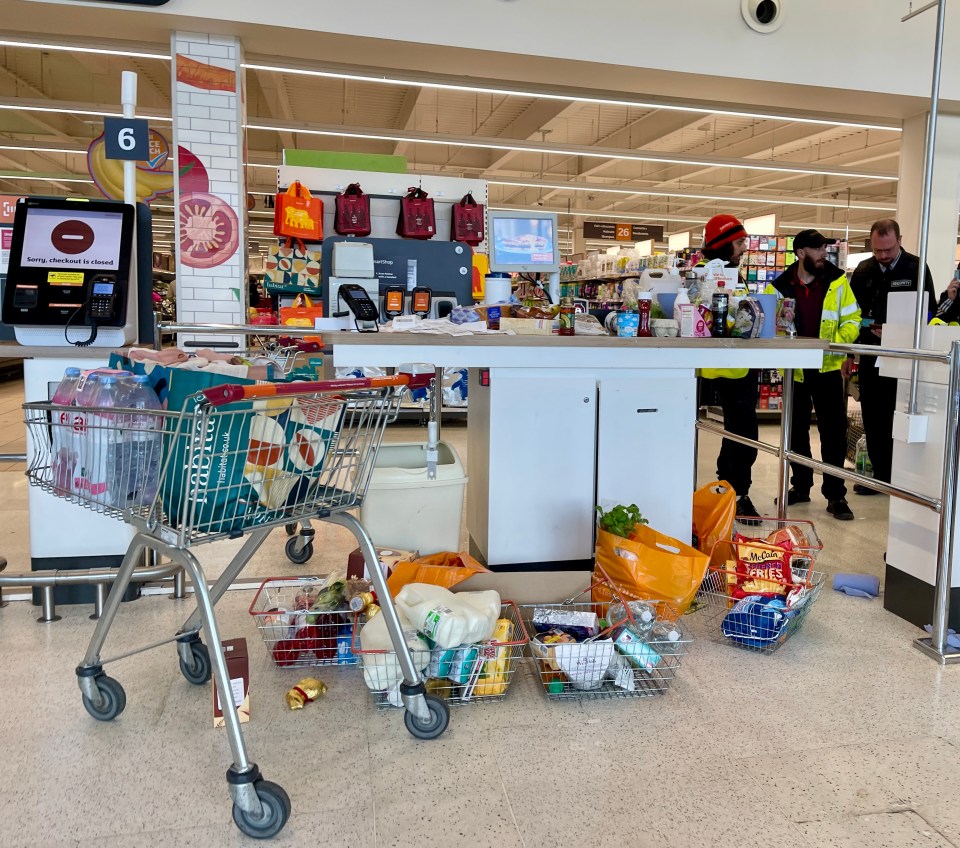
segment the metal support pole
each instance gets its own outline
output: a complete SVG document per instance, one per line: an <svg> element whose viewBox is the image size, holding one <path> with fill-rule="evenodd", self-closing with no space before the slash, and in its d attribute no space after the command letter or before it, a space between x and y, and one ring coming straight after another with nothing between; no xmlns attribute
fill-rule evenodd
<svg viewBox="0 0 960 848"><path fill-rule="evenodd" d="M162 333L160 325L161 323L161 313L157 312L153 313L154 320L153 324L154 328L154 349L158 351L162 350Z"/></svg>
<svg viewBox="0 0 960 848"><path fill-rule="evenodd" d="M103 612L110 585L106 583L97 583L95 586L95 610L93 614L89 616L90 620L99 620Z"/></svg>
<svg viewBox="0 0 960 848"><path fill-rule="evenodd" d="M946 641L948 625L956 524L956 504L958 477L960 469L960 342L954 341L951 347L951 360L948 388L949 403L944 442L944 459L941 486L941 506L938 533L937 566L931 638L917 639L914 645L943 664L950 662L960 662L960 654L948 654Z"/></svg>
<svg viewBox="0 0 960 848"><path fill-rule="evenodd" d="M782 520L787 518L788 499L790 472L790 465L787 454L790 449L792 436L792 414L794 399L794 369L785 369L783 373L783 391L781 415L779 462L779 495L777 503L778 518Z"/></svg>
<svg viewBox="0 0 960 848"><path fill-rule="evenodd" d="M920 349L922 328L926 322L926 305L925 288L929 233L935 146L938 112L946 0L939 0L938 6L932 80L931 105L928 121L922 189L922 193L916 311L913 344L914 349ZM908 410L909 414L917 414L920 360L914 360L911 367L910 389Z"/></svg>
<svg viewBox="0 0 960 848"><path fill-rule="evenodd" d="M170 599L177 600L181 600L186 597L185 586L185 571L181 568L174 574L173 581L174 589Z"/></svg>
<svg viewBox="0 0 960 848"><path fill-rule="evenodd" d="M52 585L40 587L41 594L42 614L36 621L40 623L48 623L58 621L62 618L56 614L56 609L54 595L54 587Z"/></svg>
<svg viewBox="0 0 960 848"><path fill-rule="evenodd" d="M2 591L2 587L0 587L0 608L4 608L4 607L8 606L8 602L3 600Z"/></svg>

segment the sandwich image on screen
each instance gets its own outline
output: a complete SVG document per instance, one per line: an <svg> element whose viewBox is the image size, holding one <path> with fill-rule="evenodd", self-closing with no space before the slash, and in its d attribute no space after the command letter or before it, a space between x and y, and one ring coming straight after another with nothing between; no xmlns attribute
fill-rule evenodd
<svg viewBox="0 0 960 848"><path fill-rule="evenodd" d="M29 210L25 224L21 260L21 267L60 268L118 270L123 216L121 212L98 212L74 210L33 208Z"/></svg>
<svg viewBox="0 0 960 848"><path fill-rule="evenodd" d="M554 264L555 239L554 221L548 218L496 218L492 220L494 261L499 264L520 264L548 266Z"/></svg>

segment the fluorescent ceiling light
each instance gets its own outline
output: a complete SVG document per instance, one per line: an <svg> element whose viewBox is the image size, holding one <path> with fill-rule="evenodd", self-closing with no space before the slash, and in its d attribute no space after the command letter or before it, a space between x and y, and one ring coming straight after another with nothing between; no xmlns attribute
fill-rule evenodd
<svg viewBox="0 0 960 848"><path fill-rule="evenodd" d="M474 93L482 93L566 102L585 103L647 109L718 115L811 124L831 127L840 126L901 132L902 128L864 122L833 120L779 115L761 112L720 109L654 102L546 93L488 86L468 85L433 82L409 79L268 65L250 62L241 65L247 69L351 81Z"/></svg>
<svg viewBox="0 0 960 848"><path fill-rule="evenodd" d="M849 127L902 132L900 127L856 121L844 121L737 110L721 109L655 102L557 94L496 87L433 82L409 79L269 65L250 62L241 64L245 69L381 84L473 93L483 93L567 102L586 103L702 114L711 114L827 126ZM148 59L170 62L170 54L140 51L27 41L6 40L0 40L1 46Z"/></svg>
<svg viewBox="0 0 960 848"><path fill-rule="evenodd" d="M565 190L592 193L607 193L672 198L684 198L696 200L709 200L770 205L791 205L843 209L848 208L846 203L783 198L763 198L735 195L715 195L681 191L619 188L591 185L563 183L555 184L497 180L487 180L488 185L495 185L556 190ZM879 206L851 203L849 208L874 211L896 211L896 206L890 205Z"/></svg>
<svg viewBox="0 0 960 848"><path fill-rule="evenodd" d="M88 178L41 176L29 174L4 174L0 173L0 180L17 181L43 181L69 183L79 183L94 184L93 180Z"/></svg>
<svg viewBox="0 0 960 848"><path fill-rule="evenodd" d="M54 44L43 42L0 40L0 46L5 47L30 48L52 51L60 51L136 58L153 59L170 61L169 54L90 47L74 45Z"/></svg>
<svg viewBox="0 0 960 848"><path fill-rule="evenodd" d="M76 115L84 115L108 117L122 117L122 111L87 110L70 107L47 107L32 105L25 106L14 104L0 104L0 109L14 111L49 113ZM135 116L157 122L171 122L172 118L163 116L139 114Z"/></svg>
<svg viewBox="0 0 960 848"><path fill-rule="evenodd" d="M697 218L691 218L654 214L641 215L636 213L604 213L588 211L549 209L545 208L539 211L554 212L560 215L569 215L574 217L593 218L609 218L617 220L664 221L683 223L693 223L704 224L708 219L703 217ZM525 207L498 207L490 206L489 209L493 211L530 211Z"/></svg>
<svg viewBox="0 0 960 848"><path fill-rule="evenodd" d="M87 150L78 149L26 146L0 145L0 150L48 153L58 153L62 154L87 155Z"/></svg>
<svg viewBox="0 0 960 848"><path fill-rule="evenodd" d="M246 129L281 133L285 132L320 136L397 142L529 153L550 154L571 157L646 162L713 168L725 168L820 176L832 176L845 178L896 181L898 176L862 172L788 167L779 162L715 161L657 156L647 156L637 153L615 153L609 150L593 152L590 148L552 148L531 144L523 146L496 143L491 141L473 142L457 139L415 137L385 133L369 133L332 129L326 130L292 127L245 124Z"/></svg>

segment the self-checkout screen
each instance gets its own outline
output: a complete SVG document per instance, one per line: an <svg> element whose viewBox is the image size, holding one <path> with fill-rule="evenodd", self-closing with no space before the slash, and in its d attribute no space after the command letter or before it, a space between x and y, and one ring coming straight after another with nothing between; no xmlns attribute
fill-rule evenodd
<svg viewBox="0 0 960 848"><path fill-rule="evenodd" d="M123 213L72 209L30 208L24 226L20 266L28 268L67 269L115 271L119 268L123 225Z"/></svg>
<svg viewBox="0 0 960 848"><path fill-rule="evenodd" d="M555 264L555 239L554 222L551 218L495 217L491 219L493 260L496 265L540 265L545 268Z"/></svg>

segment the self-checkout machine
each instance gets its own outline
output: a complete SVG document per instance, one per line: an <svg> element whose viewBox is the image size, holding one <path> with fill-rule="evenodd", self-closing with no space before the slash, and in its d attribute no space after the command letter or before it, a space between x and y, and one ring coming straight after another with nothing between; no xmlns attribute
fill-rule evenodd
<svg viewBox="0 0 960 848"><path fill-rule="evenodd" d="M136 99L136 75L125 71L122 82L124 117L105 127L115 158L125 158L125 201L54 197L26 197L17 202L2 311L3 323L13 327L16 341L24 347L24 395L27 402L50 401L68 366L85 370L107 366L112 351L139 341L152 343L152 246L149 208L136 202L135 162L146 158L146 122L132 120ZM30 486L28 490L31 570L71 570L119 567L133 534L132 527ZM55 589L54 603L93 603L95 588L84 586L62 586ZM34 590L34 603L40 604L39 590ZM137 596L133 588L126 599Z"/></svg>

